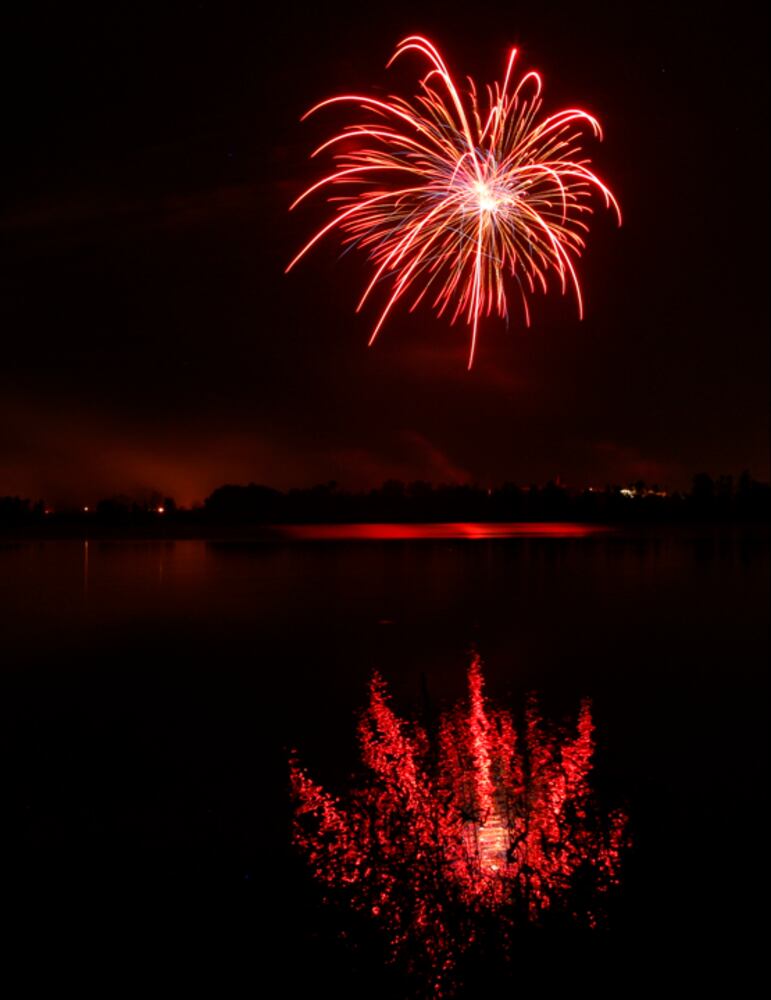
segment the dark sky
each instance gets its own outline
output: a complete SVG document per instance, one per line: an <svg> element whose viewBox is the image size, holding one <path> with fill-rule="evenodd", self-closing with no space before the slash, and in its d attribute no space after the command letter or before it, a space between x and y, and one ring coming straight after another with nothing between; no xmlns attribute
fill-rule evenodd
<svg viewBox="0 0 771 1000"><path fill-rule="evenodd" d="M532 482L560 475L569 484L601 485L639 478L684 487L695 471L768 474L767 27L761 3L480 3L359 4L356 12L330 2L305 10L286 1L266 15L257 4L187 3L24 4L22 13L1 15L3 132L0 297L0 492L80 503L111 493L158 489L190 504L224 481L260 481L284 487L334 479L348 487L367 486L387 478ZM319 174L307 155L346 116L334 113L300 125L299 117L312 103L341 90L393 88L407 97L422 66L416 59L386 73L385 64L399 38L418 30L435 39L458 76L498 80L510 44L522 47L522 66L544 73L546 110L578 104L601 118L606 142L587 144L595 167L617 194L625 214L622 230L599 208L581 270L588 318L579 323L572 299L535 297L530 331L492 319L484 324L476 367L466 372L467 329L436 319L427 307L407 318L397 311L372 349L365 346L375 314L353 315L368 265L328 240L286 278L283 267L326 214L321 199L288 216L287 204Z"/></svg>

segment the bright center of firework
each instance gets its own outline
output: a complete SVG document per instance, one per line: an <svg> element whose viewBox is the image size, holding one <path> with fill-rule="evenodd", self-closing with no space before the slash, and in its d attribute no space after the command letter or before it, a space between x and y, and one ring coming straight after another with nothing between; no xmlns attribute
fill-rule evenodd
<svg viewBox="0 0 771 1000"><path fill-rule="evenodd" d="M483 212L494 213L498 210L502 203L502 199L498 196L493 188L487 183L483 181L477 181L474 185L478 202L479 210Z"/></svg>
<svg viewBox="0 0 771 1000"><path fill-rule="evenodd" d="M477 217L481 215L489 219L499 215L512 206L517 198L510 186L493 175L489 175L485 178L481 179L466 175L455 181L460 194L459 204L461 213L466 217L471 216Z"/></svg>

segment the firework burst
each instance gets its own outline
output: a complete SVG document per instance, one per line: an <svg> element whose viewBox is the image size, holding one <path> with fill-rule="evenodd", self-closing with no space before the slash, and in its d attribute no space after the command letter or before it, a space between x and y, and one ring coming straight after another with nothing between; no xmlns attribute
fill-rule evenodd
<svg viewBox="0 0 771 1000"><path fill-rule="evenodd" d="M516 49L511 49L502 83L486 87L483 96L469 77L467 91L462 95L436 47L426 38L412 35L400 43L388 65L407 52L416 51L428 61L431 70L420 81L420 92L410 101L392 95L385 100L349 93L316 104L304 117L335 104L354 104L364 116L325 142L311 156L333 149L335 168L293 201L292 209L314 192L328 190L327 199L337 214L310 239L285 269L289 271L324 235L339 229L345 245L365 250L375 271L357 306L358 313L382 283L389 289L368 343L372 344L395 305L403 300L412 312L426 297L438 314L465 321L472 331L468 367L472 368L480 319L493 313L509 318L507 284L516 291L525 325L530 325L529 295L539 288L547 292L549 275L556 277L563 294L572 287L581 317L583 305L575 263L584 246L592 194L599 194L622 222L618 202L581 155L580 140L587 129L601 139L600 123L583 109L571 108L542 117L542 77L532 70L515 82Z"/></svg>

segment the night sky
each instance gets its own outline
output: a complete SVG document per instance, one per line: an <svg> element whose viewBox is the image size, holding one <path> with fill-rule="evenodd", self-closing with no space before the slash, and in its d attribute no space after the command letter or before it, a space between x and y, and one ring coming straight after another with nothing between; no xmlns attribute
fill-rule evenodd
<svg viewBox="0 0 771 1000"><path fill-rule="evenodd" d="M2 15L3 205L0 223L0 491L66 504L155 488L189 505L222 483L255 480L284 488L333 479L345 487L367 487L388 478L533 483L560 476L567 485L602 485L638 479L682 488L701 470L768 477L767 26L762 3L561 4L545 2L360 4L355 14L334 3L315 4L312 13L285 2L266 15L253 3L23 5L23 13ZM499 80L510 44L521 46L521 67L542 71L546 111L579 105L600 117L606 141L585 144L594 165L622 202L624 227L598 206L581 273L588 318L579 323L572 298L534 296L530 331L492 318L484 323L475 368L466 372L468 332L422 309L409 318L397 310L372 349L366 347L375 312L353 313L369 272L365 260L326 240L287 277L283 267L328 213L321 198L288 215L287 204L319 174L307 154L347 118L335 111L300 125L299 116L314 102L345 89L412 94L422 62L408 58L389 72L384 67L399 39L416 31L437 42L457 77Z"/></svg>

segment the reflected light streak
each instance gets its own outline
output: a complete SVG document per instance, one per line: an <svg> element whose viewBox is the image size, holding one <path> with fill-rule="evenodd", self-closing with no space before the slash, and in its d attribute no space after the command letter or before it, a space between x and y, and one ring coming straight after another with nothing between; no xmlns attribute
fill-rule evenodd
<svg viewBox="0 0 771 1000"><path fill-rule="evenodd" d="M611 531L607 526L561 522L499 523L454 522L450 523L371 523L321 524L279 526L276 530L287 537L298 540L328 540L332 541L349 540L397 540L464 539L475 540L517 538L583 538Z"/></svg>

